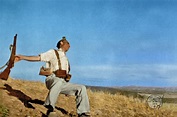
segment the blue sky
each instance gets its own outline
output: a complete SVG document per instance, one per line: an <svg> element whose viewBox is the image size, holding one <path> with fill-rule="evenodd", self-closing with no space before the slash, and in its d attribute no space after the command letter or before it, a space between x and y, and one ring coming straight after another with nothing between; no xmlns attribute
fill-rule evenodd
<svg viewBox="0 0 177 117"><path fill-rule="evenodd" d="M67 54L70 61L72 78L71 82L88 85L101 86L128 86L132 85L141 86L156 86L160 87L171 86L177 86L177 5L177 1L173 0L24 0L0 0L0 66L4 65L8 59L10 54L9 45L12 43L13 37L16 33L18 34L17 47L17 54L32 55L37 55L50 49L55 48L58 41L63 35L70 41L71 47ZM39 69L44 63L40 62L38 63L22 61L23 62L16 63L10 74L13 78L18 78L28 80L36 80L44 82L45 77L38 75Z"/></svg>

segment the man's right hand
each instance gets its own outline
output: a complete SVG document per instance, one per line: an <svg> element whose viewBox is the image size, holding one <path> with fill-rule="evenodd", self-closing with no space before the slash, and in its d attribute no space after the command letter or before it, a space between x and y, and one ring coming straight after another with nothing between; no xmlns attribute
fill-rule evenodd
<svg viewBox="0 0 177 117"><path fill-rule="evenodd" d="M19 62L21 60L20 57L21 56L16 55L15 58L14 63Z"/></svg>

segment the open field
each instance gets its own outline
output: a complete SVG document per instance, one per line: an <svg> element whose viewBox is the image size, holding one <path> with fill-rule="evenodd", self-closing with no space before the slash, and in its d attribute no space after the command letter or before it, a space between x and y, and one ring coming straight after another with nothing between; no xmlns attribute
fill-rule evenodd
<svg viewBox="0 0 177 117"><path fill-rule="evenodd" d="M157 109L153 109L148 106L146 100L145 96L139 96L139 91L132 90L132 91L119 88L91 87L87 86L87 89L89 97L91 109L91 116L94 117L173 117L177 116L177 104L173 103L164 102L161 108ZM46 113L47 109L43 105L46 96L48 91L46 88L44 83L31 81L17 80L9 78L8 81L4 81L0 80L0 116L3 117L46 117ZM59 95L57 104L56 105L56 111L59 117L77 117L75 103L75 97L71 96Z"/></svg>

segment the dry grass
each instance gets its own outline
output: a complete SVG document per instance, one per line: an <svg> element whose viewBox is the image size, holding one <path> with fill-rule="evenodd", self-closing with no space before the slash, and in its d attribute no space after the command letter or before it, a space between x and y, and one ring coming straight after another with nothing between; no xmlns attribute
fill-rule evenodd
<svg viewBox="0 0 177 117"><path fill-rule="evenodd" d="M177 104L175 103L176 104L170 103L172 104L166 103L164 103L162 107L162 109L166 110L168 110L166 109L171 110L172 114L173 112L174 117L176 117L177 115Z"/></svg>
<svg viewBox="0 0 177 117"><path fill-rule="evenodd" d="M14 80L10 78L9 77L8 81L4 81L0 80L0 116L5 117L9 116L10 117L45 117L45 112L46 114L47 109L42 105L44 101L48 91L46 88L44 83L38 82L27 81L19 80ZM127 97L123 95L118 94L118 93L113 95L108 92L93 92L89 89L87 89L89 97L91 109L91 116L94 117L175 117L176 112L175 109L177 109L176 105L170 104L164 104L162 108L158 109L152 109L147 106L145 101L142 101L137 98L129 97ZM57 114L61 117L64 117L77 116L76 112L75 101L75 97L73 96L66 97L65 95L60 95L58 99L58 101L56 105L56 110ZM26 101L31 100L29 103Z"/></svg>
<svg viewBox="0 0 177 117"><path fill-rule="evenodd" d="M147 106L145 101L143 102L140 100L136 98L130 97L129 98L125 96L117 94L113 95L108 93L100 92L95 93L91 92L90 95L90 100L94 102L91 103L91 108L94 116L97 117L168 117L174 117L173 113L170 110L170 109L165 108L157 110L152 109Z"/></svg>

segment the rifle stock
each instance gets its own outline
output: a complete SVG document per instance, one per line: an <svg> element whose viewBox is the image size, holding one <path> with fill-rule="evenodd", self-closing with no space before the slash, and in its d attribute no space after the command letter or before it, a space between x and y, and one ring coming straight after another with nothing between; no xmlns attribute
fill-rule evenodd
<svg viewBox="0 0 177 117"><path fill-rule="evenodd" d="M8 67L0 74L0 78L3 80L7 80L9 76L10 72L10 68Z"/></svg>

